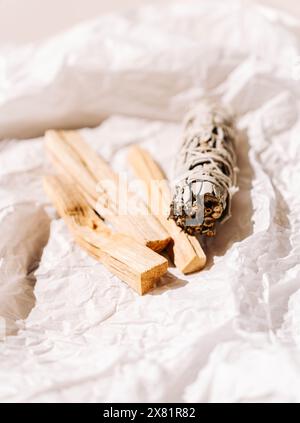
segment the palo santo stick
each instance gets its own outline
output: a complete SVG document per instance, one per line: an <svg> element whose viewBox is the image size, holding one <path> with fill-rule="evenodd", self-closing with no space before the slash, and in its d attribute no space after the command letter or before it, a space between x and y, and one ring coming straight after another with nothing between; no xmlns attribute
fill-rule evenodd
<svg viewBox="0 0 300 423"><path fill-rule="evenodd" d="M46 132L46 147L55 165L66 174L74 181L90 205L107 221L112 224L117 231L128 235L152 249L159 252L164 250L171 240L166 231L157 219L149 213L149 210L143 202L139 201L139 208L138 213L133 212L127 207L126 213L120 212L119 193L114 192L118 186L118 176L110 167L88 144L84 142L79 133L72 131L56 131L52 130ZM128 193L128 197L129 201L137 197L132 193ZM106 187L108 180L112 185L112 191Z"/></svg>
<svg viewBox="0 0 300 423"><path fill-rule="evenodd" d="M206 262L206 257L197 239L184 233L175 223L173 220L168 220L167 215L163 213L163 210L168 210L171 196L170 190L164 173L148 152L138 146L132 146L129 151L128 158L130 164L135 172L136 176L144 181L149 187L156 183L157 189L160 195L161 211L157 217L174 241L173 252L175 265L185 274L194 272L203 268Z"/></svg>
<svg viewBox="0 0 300 423"><path fill-rule="evenodd" d="M161 256L127 236L122 234L112 232L92 209L89 207L84 198L72 184L64 182L61 177L50 175L44 178L44 187L46 192L60 215L64 220L69 228L78 244L86 250L95 258L100 261L114 274L142 295L152 289L160 277L166 273L168 265L167 260Z"/></svg>

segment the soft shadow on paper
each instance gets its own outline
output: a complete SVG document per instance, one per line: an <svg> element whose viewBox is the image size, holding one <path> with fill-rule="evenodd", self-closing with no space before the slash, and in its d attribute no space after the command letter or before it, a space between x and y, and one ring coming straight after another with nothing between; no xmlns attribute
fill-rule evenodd
<svg viewBox="0 0 300 423"><path fill-rule="evenodd" d="M0 314L4 328L5 336L14 335L19 331L19 321L26 319L35 304L34 288L36 280L34 273L39 264L44 247L47 243L49 237L50 225L50 221L46 213L42 207L36 206L32 203L17 204L13 209L8 211L1 223L1 228L2 236L0 244L1 269L0 282L1 293Z"/></svg>

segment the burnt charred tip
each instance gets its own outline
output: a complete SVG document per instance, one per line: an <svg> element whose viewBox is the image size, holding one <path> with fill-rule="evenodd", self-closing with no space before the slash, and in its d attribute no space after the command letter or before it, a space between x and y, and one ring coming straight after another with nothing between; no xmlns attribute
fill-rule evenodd
<svg viewBox="0 0 300 423"><path fill-rule="evenodd" d="M173 201L170 208L170 213L168 219L174 220L177 226L181 228L183 231L189 235L201 235L209 237L212 237L216 235L216 225L222 216L223 212L223 208L215 197L211 196L205 198L204 208L203 215L203 221L200 223L195 220L195 213L191 211L191 213L187 213L183 207L180 214L175 214L175 208Z"/></svg>

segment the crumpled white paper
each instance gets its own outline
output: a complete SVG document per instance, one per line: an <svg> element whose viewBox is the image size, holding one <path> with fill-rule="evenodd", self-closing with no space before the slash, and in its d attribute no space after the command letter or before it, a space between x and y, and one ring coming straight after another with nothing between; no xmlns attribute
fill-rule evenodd
<svg viewBox="0 0 300 423"><path fill-rule="evenodd" d="M3 331L3 321L7 322L7 336L0 344L0 400L5 401L225 401L231 402L300 400L300 221L299 179L300 161L300 91L298 59L300 55L300 23L273 10L232 2L197 1L157 8L147 7L132 13L102 17L40 45L5 51L0 55L0 135L7 140L0 143L0 315L0 336ZM221 227L216 238L207 242L208 265L204 271L185 277L172 267L157 289L141 298L74 244L63 222L55 217L42 190L41 177L47 166L43 150L43 138L8 141L12 137L23 138L42 134L49 127L77 127L97 124L110 115L98 128L82 130L84 137L120 171L126 171L126 147L133 142L141 142L159 162L170 176L172 162L180 141L181 119L186 109L203 95L215 96L236 109L241 134L238 143L239 191L233 199L232 218Z"/></svg>

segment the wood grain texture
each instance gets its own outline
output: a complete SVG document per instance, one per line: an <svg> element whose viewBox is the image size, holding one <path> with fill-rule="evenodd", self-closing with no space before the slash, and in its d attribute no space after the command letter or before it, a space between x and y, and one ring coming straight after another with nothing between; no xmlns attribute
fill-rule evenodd
<svg viewBox="0 0 300 423"><path fill-rule="evenodd" d="M153 159L147 151L136 145L129 148L128 160L135 173L138 178L143 179L148 186L157 184L157 188L161 198L159 200L162 205L162 211L157 217L173 240L173 247L170 246L169 251L176 266L185 274L191 273L202 269L205 265L206 261L206 257L198 241L195 237L186 234L176 225L174 221L168 219L168 215L164 211L169 209L171 198L169 186L164 173L157 163Z"/></svg>
<svg viewBox="0 0 300 423"><path fill-rule="evenodd" d="M92 256L103 264L115 275L125 282L141 295L145 294L154 287L159 278L167 272L168 264L166 259L145 246L140 244L129 236L112 232L105 224L102 220L87 203L82 195L73 184L66 182L63 177L49 175L44 178L44 187L47 194L60 215L64 220L72 234L76 242Z"/></svg>
<svg viewBox="0 0 300 423"><path fill-rule="evenodd" d="M77 187L85 197L91 207L95 208L99 214L119 232L127 234L141 243L158 252L163 251L171 241L170 237L165 229L161 224L156 217L151 215L147 206L140 199L138 214L134 209L132 212L128 206L123 213L120 201L120 196L111 190L107 188L107 183L111 181L118 190L119 184L118 176L112 169L106 161L99 155L84 141L79 133L75 131L60 131L48 130L45 135L45 140L46 148L52 161L56 168L74 182ZM128 191L129 200L136 200L136 195Z"/></svg>

